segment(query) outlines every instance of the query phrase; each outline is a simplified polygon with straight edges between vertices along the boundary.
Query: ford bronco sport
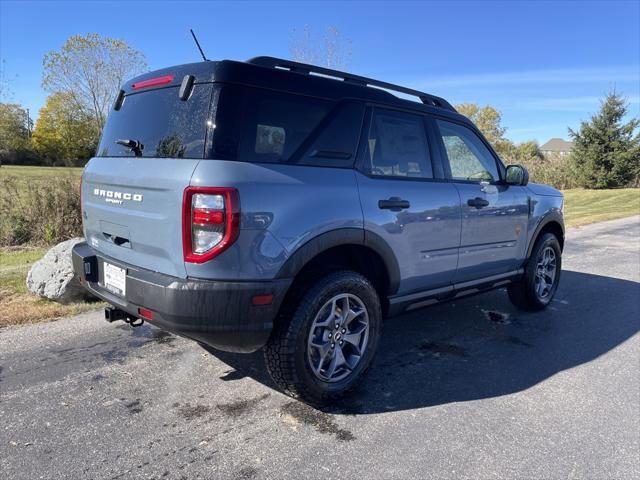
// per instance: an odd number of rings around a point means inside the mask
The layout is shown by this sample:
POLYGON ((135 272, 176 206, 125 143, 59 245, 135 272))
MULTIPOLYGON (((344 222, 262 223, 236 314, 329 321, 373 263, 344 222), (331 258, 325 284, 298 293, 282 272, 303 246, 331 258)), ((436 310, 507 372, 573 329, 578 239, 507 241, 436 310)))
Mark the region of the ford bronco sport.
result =
POLYGON ((268 371, 284 392, 312 403, 326 402, 349 391, 370 366, 380 337, 382 319, 424 305, 506 285, 509 297, 517 307, 537 311, 549 304, 558 286, 564 237, 562 193, 547 186, 528 183, 528 172, 519 165, 505 166, 476 127, 442 98, 360 76, 269 57, 258 57, 246 62, 216 61, 183 65, 148 73, 126 83, 115 99, 95 157, 87 164, 82 177, 82 214, 86 241, 73 248, 74 268, 86 289, 110 304, 105 313, 108 321, 124 320, 135 325, 145 321, 211 348, 235 352, 251 352, 263 348, 268 371))

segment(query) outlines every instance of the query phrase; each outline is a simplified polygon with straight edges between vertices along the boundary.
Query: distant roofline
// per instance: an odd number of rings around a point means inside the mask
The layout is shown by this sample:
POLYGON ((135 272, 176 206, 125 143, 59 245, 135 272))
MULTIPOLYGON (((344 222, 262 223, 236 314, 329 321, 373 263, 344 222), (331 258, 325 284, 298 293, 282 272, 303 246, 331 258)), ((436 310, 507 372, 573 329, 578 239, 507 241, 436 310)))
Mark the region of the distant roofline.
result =
POLYGON ((573 142, 569 141, 563 139, 558 137, 554 137, 549 140, 544 144, 539 147, 541 151, 553 151, 557 152, 564 151, 568 151, 572 150, 573 146, 573 142))

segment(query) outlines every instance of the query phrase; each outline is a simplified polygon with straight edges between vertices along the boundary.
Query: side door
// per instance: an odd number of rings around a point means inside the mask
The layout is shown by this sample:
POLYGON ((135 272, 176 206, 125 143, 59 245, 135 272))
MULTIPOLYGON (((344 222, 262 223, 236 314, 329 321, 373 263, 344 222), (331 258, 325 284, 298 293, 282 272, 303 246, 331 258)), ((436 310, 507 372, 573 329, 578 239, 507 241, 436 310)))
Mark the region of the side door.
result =
POLYGON ((442 166, 431 161, 435 158, 430 151, 428 138, 435 139, 433 130, 428 135, 426 119, 423 115, 388 109, 374 107, 368 109, 359 149, 358 168, 355 172, 363 211, 365 230, 379 235, 392 249, 398 262, 401 277, 398 294, 402 294, 450 285, 456 269, 460 234, 460 200, 454 185, 446 180, 442 166))
POLYGON ((501 180, 504 169, 497 158, 474 130, 460 123, 437 118, 434 122, 439 134, 441 152, 448 175, 460 194, 462 219, 461 241, 457 271, 453 281, 457 283, 478 279, 515 270, 523 257, 526 244, 529 207, 529 200, 524 187, 508 185, 501 180))

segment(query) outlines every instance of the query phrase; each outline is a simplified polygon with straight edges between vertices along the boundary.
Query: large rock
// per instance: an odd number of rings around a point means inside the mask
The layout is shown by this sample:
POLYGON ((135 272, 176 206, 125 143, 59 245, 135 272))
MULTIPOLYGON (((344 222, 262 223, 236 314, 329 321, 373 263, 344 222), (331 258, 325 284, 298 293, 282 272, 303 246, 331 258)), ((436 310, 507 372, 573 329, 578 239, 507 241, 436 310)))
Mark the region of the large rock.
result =
POLYGON ((64 304, 83 300, 87 297, 86 292, 74 275, 72 263, 71 251, 74 245, 85 240, 82 238, 74 238, 58 244, 50 249, 43 258, 34 263, 27 276, 26 283, 29 291, 39 296, 64 304))

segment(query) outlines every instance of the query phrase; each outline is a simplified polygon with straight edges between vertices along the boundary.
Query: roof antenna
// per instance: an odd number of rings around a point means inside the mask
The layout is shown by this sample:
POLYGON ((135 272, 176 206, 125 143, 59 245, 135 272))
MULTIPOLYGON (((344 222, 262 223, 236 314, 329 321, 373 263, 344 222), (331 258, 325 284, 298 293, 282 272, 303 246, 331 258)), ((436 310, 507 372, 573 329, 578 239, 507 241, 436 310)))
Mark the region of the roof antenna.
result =
POLYGON ((209 61, 206 57, 202 49, 194 32, 193 29, 190 29, 190 32, 202 57, 204 61, 209 61))

